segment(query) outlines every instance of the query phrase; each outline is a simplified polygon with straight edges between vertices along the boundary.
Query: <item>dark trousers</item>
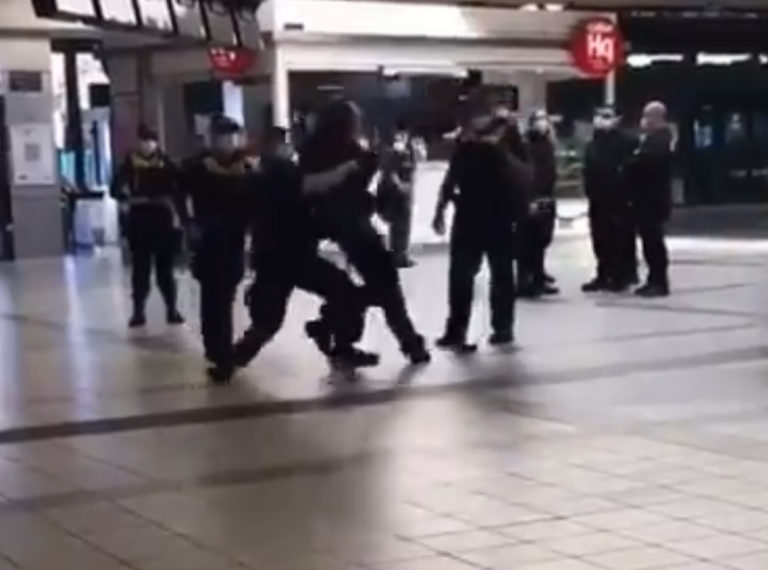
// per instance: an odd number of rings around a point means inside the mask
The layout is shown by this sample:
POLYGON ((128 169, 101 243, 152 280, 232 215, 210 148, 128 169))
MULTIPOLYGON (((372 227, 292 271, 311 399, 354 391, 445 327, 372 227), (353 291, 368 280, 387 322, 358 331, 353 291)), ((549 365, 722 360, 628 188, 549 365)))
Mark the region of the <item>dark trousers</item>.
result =
POLYGON ((423 344, 423 339, 417 332, 409 315, 394 258, 373 226, 369 218, 346 218, 339 216, 327 217, 323 222, 327 235, 338 244, 347 257, 350 264, 357 271, 365 286, 369 304, 381 307, 388 326, 398 341, 402 350, 408 353, 423 344))
POLYGON ((669 283, 668 274, 669 257, 665 239, 665 232, 666 218, 663 216, 639 214, 636 220, 636 228, 641 241, 643 256, 648 267, 647 283, 668 288, 669 283))
POLYGON ((329 261, 324 259, 314 250, 285 257, 283 254, 266 256, 257 262, 256 276, 249 293, 249 309, 251 325, 236 347, 238 363, 244 364, 254 358, 258 353, 279 331, 284 321, 290 297, 295 288, 317 295, 325 301, 322 312, 323 318, 329 325, 336 347, 350 347, 360 339, 363 333, 366 304, 364 292, 353 283, 348 274, 329 261))
POLYGON ((539 209, 529 215, 521 225, 520 246, 518 257, 518 277, 521 288, 533 290, 539 289, 545 285, 545 262, 546 252, 553 239, 556 211, 554 202, 547 201, 543 203, 539 209))
POLYGON ((464 340, 469 327, 474 296, 474 283, 484 258, 488 261, 490 272, 490 298, 492 326, 495 333, 505 334, 512 331, 514 320, 515 292, 514 265, 514 235, 511 230, 495 232, 482 231, 478 228, 462 228, 460 224, 454 226, 451 238, 450 251, 449 286, 449 316, 447 320, 445 335, 451 338, 464 340))
POLYGON ((408 259, 412 226, 412 214, 413 208, 412 195, 408 194, 403 197, 403 201, 392 215, 389 230, 389 243, 390 249, 396 260, 403 260, 408 259))
POLYGON ((635 228, 628 205, 607 201, 591 200, 589 204, 589 215, 590 233, 593 250, 597 264, 597 279, 604 283, 613 283, 621 285, 628 284, 636 280, 637 267, 635 237, 635 228))
POLYGON ((203 341, 206 358, 215 365, 230 366, 233 361, 233 307, 238 286, 243 276, 243 253, 238 251, 239 259, 226 259, 234 256, 234 253, 225 254, 220 260, 208 259, 196 259, 193 271, 200 284, 200 316, 203 341))
POLYGON ((132 275, 132 294, 135 312, 143 312, 150 291, 151 275, 154 267, 157 284, 169 311, 175 310, 177 301, 177 287, 174 272, 174 265, 176 250, 176 237, 172 228, 160 231, 145 228, 144 232, 134 231, 129 238, 129 242, 131 253, 132 275))

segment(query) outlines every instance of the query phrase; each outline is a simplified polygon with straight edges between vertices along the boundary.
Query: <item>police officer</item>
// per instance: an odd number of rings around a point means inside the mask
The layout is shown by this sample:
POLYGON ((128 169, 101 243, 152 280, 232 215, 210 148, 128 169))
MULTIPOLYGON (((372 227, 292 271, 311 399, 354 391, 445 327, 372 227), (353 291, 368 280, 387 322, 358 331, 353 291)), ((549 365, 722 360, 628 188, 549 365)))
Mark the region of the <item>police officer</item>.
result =
POLYGON ((243 132, 237 123, 225 116, 217 115, 211 119, 209 133, 209 147, 186 162, 184 169, 184 184, 192 199, 193 219, 192 272, 200 284, 201 326, 206 358, 211 364, 208 373, 213 382, 228 382, 234 371, 233 348, 233 306, 237 288, 244 274, 246 225, 248 220, 248 193, 250 189, 252 172, 251 164, 244 152, 243 132))
POLYGON ((667 121, 667 109, 663 103, 656 101, 647 104, 643 112, 639 145, 626 165, 627 179, 631 183, 633 213, 637 232, 640 237, 644 258, 648 267, 648 275, 645 284, 636 290, 637 295, 645 297, 661 297, 669 295, 670 288, 668 274, 669 259, 665 239, 665 226, 670 216, 672 203, 671 196, 673 149, 673 133, 667 121))
POLYGON ((412 138, 403 120, 397 122, 391 143, 386 150, 383 161, 382 176, 377 197, 382 202, 379 207, 383 218, 389 222, 389 247, 395 258, 395 262, 399 268, 409 268, 416 264, 409 255, 410 236, 412 227, 413 193, 416 164, 416 153, 412 138))
POLYGON ((160 149, 157 134, 144 124, 138 128, 139 146, 127 156, 113 178, 110 195, 126 207, 125 228, 131 252, 133 312, 129 322, 130 327, 140 327, 146 324, 145 308, 150 289, 151 272, 154 265, 158 287, 165 301, 167 322, 173 325, 183 324, 184 320, 177 308, 177 287, 174 275, 174 261, 177 247, 181 204, 178 182, 178 171, 172 160, 160 149))
POLYGON ((590 234, 597 267, 596 276, 581 287, 584 292, 611 291, 621 291, 632 285, 633 275, 634 253, 631 247, 635 239, 630 207, 630 198, 622 179, 623 169, 633 150, 633 142, 619 127, 617 113, 611 108, 607 107, 597 110, 594 119, 594 134, 586 149, 583 172, 584 189, 589 205, 590 234))
POLYGON ((549 282, 545 269, 546 250, 552 242, 556 215, 556 205, 554 194, 557 177, 556 155, 551 123, 545 110, 537 110, 530 117, 526 136, 529 154, 534 170, 534 177, 530 195, 530 205, 528 217, 522 225, 521 247, 518 262, 520 273, 518 277, 520 296, 531 297, 555 294, 559 292, 556 286, 549 282))
POLYGON ((504 119, 495 119, 481 104, 461 133, 442 187, 432 226, 439 235, 445 232, 445 208, 452 202, 455 209, 450 244, 449 297, 449 314, 443 336, 437 342, 439 347, 464 352, 473 352, 477 347, 466 342, 472 309, 474 281, 483 259, 487 258, 490 270, 491 287, 490 296, 493 334, 490 338, 491 345, 503 345, 513 342, 515 288, 514 269, 515 227, 527 208, 526 190, 531 180, 531 172, 525 160, 526 155, 522 138, 516 125, 504 119))
POLYGON ((422 364, 431 360, 424 339, 416 330, 409 315, 394 259, 373 225, 372 218, 375 209, 374 196, 367 190, 378 167, 378 157, 361 144, 362 132, 360 112, 351 102, 341 100, 332 102, 320 116, 314 133, 309 137, 301 151, 300 163, 303 173, 303 191, 310 199, 315 217, 323 234, 338 244, 363 281, 371 304, 381 307, 388 325, 400 344, 401 350, 413 364, 422 364))
POLYGON ((308 323, 307 332, 321 350, 336 364, 348 367, 376 366, 379 356, 354 348, 363 333, 366 298, 362 289, 354 284, 347 273, 318 254, 319 235, 315 227, 307 201, 302 193, 302 174, 292 160, 292 149, 288 143, 286 129, 274 127, 266 134, 252 201, 253 237, 252 261, 256 277, 249 290, 248 301, 251 323, 243 338, 235 344, 236 366, 246 366, 281 328, 292 291, 297 288, 316 294, 325 300, 321 319, 308 323))

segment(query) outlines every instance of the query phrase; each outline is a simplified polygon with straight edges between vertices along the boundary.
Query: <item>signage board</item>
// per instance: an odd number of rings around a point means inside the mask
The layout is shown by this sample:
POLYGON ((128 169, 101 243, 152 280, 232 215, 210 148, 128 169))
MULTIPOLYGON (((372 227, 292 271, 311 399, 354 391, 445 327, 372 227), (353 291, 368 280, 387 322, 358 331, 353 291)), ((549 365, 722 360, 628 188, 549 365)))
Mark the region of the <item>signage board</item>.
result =
POLYGON ((208 50, 208 54, 212 69, 215 75, 221 78, 232 79, 240 78, 246 75, 252 69, 255 62, 255 52, 247 48, 229 48, 215 47, 208 50))
POLYGON ((167 0, 138 0, 139 11, 142 27, 157 30, 165 33, 169 33, 173 31, 173 22, 169 4, 167 0))
POLYGON ((203 5, 206 15, 208 26, 209 39, 214 45, 221 46, 232 46, 237 45, 238 41, 233 15, 231 10, 224 4, 224 0, 202 0, 203 5))
POLYGON ((591 18, 578 24, 572 37, 571 48, 571 55, 575 66, 584 74, 594 77, 605 77, 614 71, 624 63, 625 54, 624 49, 624 39, 618 24, 609 18, 591 18))

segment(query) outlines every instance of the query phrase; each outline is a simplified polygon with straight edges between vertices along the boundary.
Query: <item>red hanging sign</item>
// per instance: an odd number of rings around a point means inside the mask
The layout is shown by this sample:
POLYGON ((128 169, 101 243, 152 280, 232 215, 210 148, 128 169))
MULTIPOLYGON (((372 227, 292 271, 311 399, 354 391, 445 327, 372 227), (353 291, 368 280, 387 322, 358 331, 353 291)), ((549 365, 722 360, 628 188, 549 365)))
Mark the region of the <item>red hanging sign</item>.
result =
POLYGON ((229 48, 217 47, 209 49, 208 54, 212 69, 216 75, 228 78, 239 78, 244 76, 250 71, 254 63, 255 55, 252 50, 245 48, 229 48))
POLYGON ((577 27, 572 39, 571 52, 574 64, 582 73, 595 77, 604 77, 614 71, 624 63, 624 39, 617 23, 608 18, 596 18, 581 22, 577 27))

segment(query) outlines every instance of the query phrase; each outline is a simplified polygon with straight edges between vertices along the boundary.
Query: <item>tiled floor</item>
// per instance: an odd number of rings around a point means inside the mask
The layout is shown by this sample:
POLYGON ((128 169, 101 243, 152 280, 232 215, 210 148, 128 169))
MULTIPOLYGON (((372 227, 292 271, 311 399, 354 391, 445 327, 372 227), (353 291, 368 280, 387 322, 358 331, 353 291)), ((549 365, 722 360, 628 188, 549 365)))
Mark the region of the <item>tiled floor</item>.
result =
MULTIPOLYGON (((768 349, 766 342, 768 242, 675 239, 674 297, 648 302, 622 296, 583 297, 577 287, 590 274, 587 242, 571 237, 556 243, 550 265, 564 287, 562 298, 520 305, 518 350, 501 353, 484 348, 476 358, 458 359, 440 353, 433 364, 421 370, 407 369, 377 315, 371 315, 366 343, 382 351, 383 365, 352 380, 331 374, 300 333, 302 321, 316 309, 314 300, 297 294, 284 333, 230 388, 205 385, 194 320, 183 330, 169 330, 155 318, 146 332, 127 333, 125 278, 114 256, 0 267, 0 569, 41 570, 765 570, 768 565, 768 349)), ((446 262, 441 252, 421 256, 419 267, 405 274, 408 296, 418 323, 431 335, 438 334, 443 317, 446 262)), ((479 281, 475 337, 488 334, 485 277, 479 281)), ((185 278, 182 286, 185 311, 194 312, 194 285, 185 278)))

